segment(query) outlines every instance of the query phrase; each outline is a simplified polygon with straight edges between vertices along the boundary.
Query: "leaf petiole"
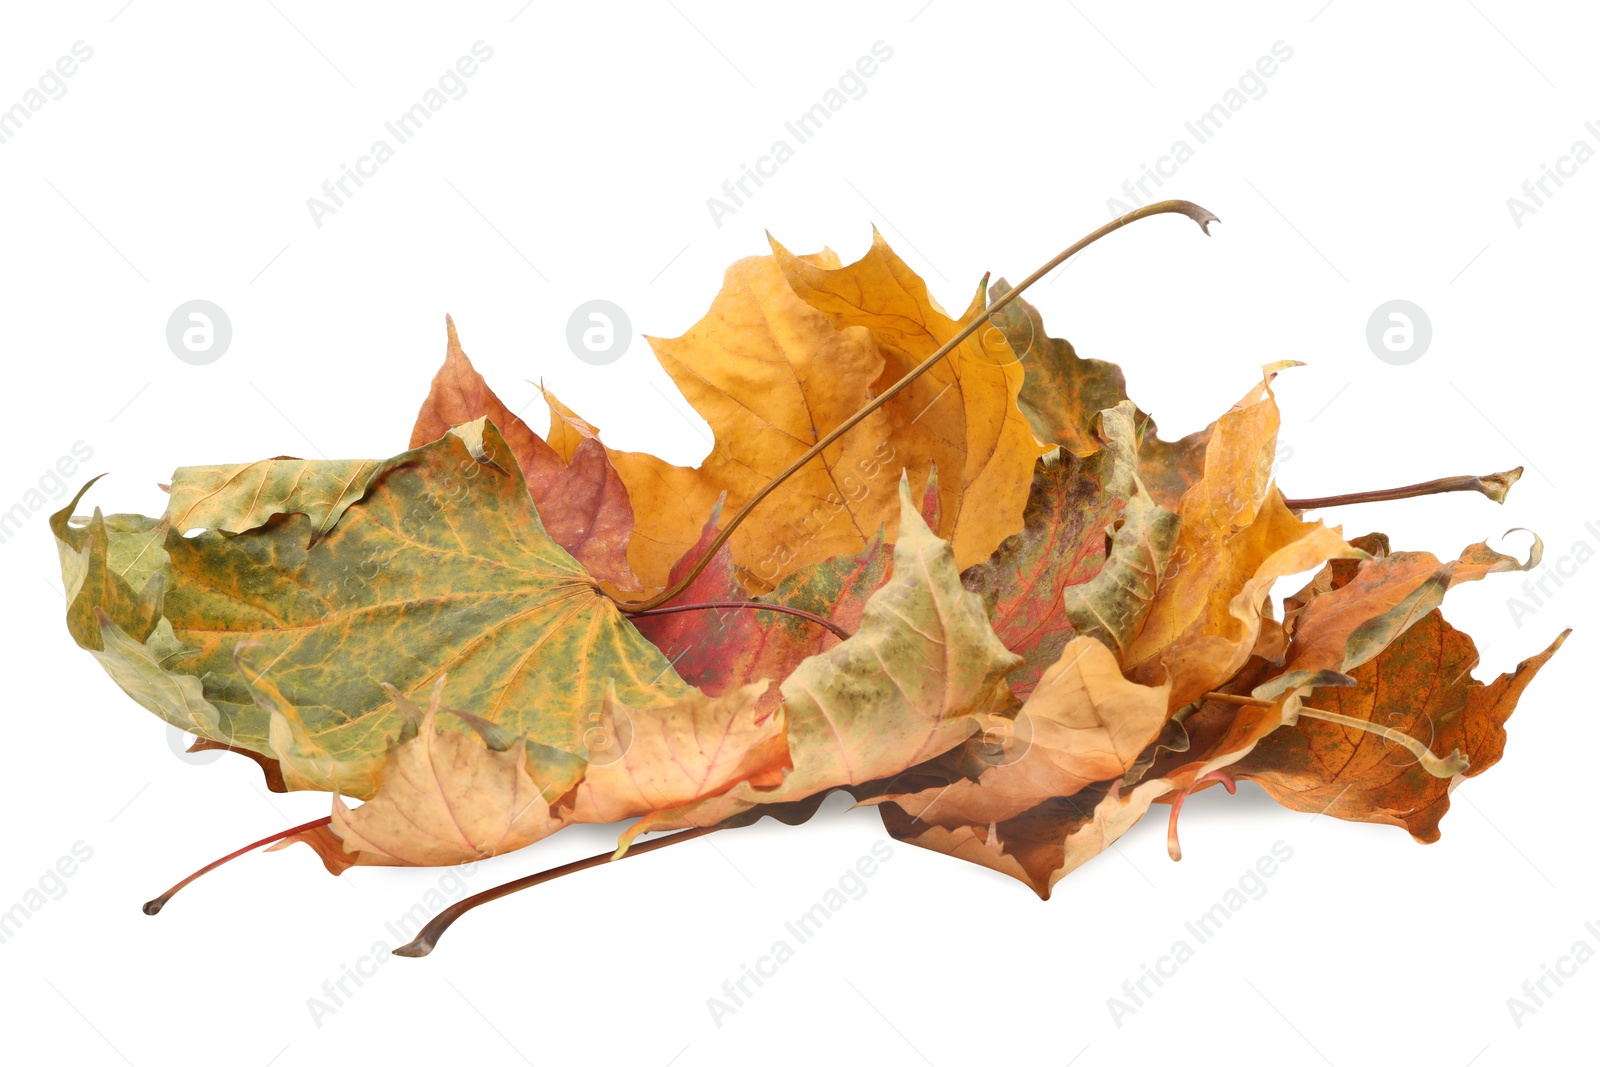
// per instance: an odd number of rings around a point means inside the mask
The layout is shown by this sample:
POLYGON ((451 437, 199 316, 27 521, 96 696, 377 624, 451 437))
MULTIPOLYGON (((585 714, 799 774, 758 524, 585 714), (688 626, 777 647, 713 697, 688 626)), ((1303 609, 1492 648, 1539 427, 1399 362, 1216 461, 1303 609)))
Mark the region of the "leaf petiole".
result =
MULTIPOLYGON (((1301 705, 1296 713, 1301 716, 1346 726, 1370 733, 1402 746, 1416 756, 1418 763, 1434 777, 1449 778, 1466 770, 1470 763, 1469 759, 1457 750, 1442 758, 1435 755, 1427 745, 1395 728, 1381 726, 1370 721, 1301 705)), ((1275 702, 1251 697, 1210 691, 1202 697, 1201 701, 1214 701, 1252 707, 1273 707, 1275 702)))
POLYGON ((673 605, 631 612, 634 618, 662 615, 695 610, 724 609, 745 609, 783 613, 806 619, 826 628, 842 640, 849 639, 850 633, 824 616, 798 608, 752 600, 736 601, 718 601, 673 605))
POLYGON ((521 890, 573 873, 704 836, 723 827, 711 826, 685 830, 655 840, 634 845, 619 858, 613 850, 519 878, 468 897, 450 906, 429 921, 412 941, 392 950, 396 956, 421 957, 431 953, 446 930, 465 913, 482 904, 488 903, 521 890))
POLYGON ((1253 697, 1219 692, 1208 692, 1202 696, 1196 705, 1208 701, 1213 701, 1244 706, 1269 708, 1275 706, 1276 702, 1253 697))
POLYGON ((1440 778, 1450 778, 1466 770, 1470 764, 1469 758, 1456 749, 1444 758, 1437 757, 1427 745, 1397 729, 1381 726, 1370 721, 1301 705, 1298 712, 1300 716, 1326 721, 1368 732, 1406 748, 1416 757, 1418 762, 1430 775, 1440 778))
POLYGON ((1524 472, 1520 466, 1512 470, 1480 476, 1457 476, 1441 478, 1396 488, 1301 499, 1286 499, 1283 504, 1291 510, 1300 511, 1352 504, 1399 500, 1452 492, 1471 491, 1481 493, 1497 503, 1503 503, 1510 489, 1524 472))
POLYGON ((1179 793, 1171 803, 1167 839, 1169 857, 1175 861, 1181 861, 1182 855, 1177 832, 1178 818, 1186 798, 1204 785, 1214 781, 1222 783, 1231 796, 1237 790, 1234 778, 1217 769, 1199 777, 1186 789, 1179 793))
POLYGON ((144 913, 152 916, 158 914, 169 900, 180 890, 203 875, 238 857, 256 849, 330 823, 332 816, 326 816, 290 828, 258 840, 220 858, 190 874, 157 897, 145 903, 142 907, 144 913))

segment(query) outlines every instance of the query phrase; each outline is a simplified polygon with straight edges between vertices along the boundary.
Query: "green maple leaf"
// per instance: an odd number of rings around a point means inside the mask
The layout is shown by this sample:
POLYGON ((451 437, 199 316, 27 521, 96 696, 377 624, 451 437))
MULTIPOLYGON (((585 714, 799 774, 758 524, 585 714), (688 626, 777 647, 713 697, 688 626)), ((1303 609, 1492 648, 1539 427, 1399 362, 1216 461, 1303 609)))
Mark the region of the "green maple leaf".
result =
POLYGON ((416 695, 447 674, 446 702, 555 750, 583 753, 609 685, 630 708, 655 707, 688 691, 669 663, 601 592, 581 566, 547 536, 508 445, 494 428, 481 420, 385 462, 367 478, 364 496, 349 501, 327 487, 361 466, 308 467, 303 492, 279 491, 268 515, 247 512, 238 498, 259 488, 246 478, 218 487, 207 513, 250 528, 236 534, 214 529, 185 538, 171 522, 120 516, 71 525, 70 506, 51 520, 61 546, 72 633, 138 702, 185 729, 279 759, 291 787, 333 788, 355 797, 371 796, 388 740, 403 723, 382 682, 416 695), (271 681, 270 699, 233 662, 241 643, 250 646, 249 663, 271 681))

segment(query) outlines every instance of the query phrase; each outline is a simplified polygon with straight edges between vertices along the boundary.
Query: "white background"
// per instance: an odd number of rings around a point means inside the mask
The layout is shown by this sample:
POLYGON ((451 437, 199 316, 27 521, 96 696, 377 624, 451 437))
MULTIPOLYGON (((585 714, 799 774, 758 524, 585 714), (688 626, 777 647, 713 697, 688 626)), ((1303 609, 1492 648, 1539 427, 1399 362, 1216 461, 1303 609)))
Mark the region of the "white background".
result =
MULTIPOLYGON (((1294 54, 1161 191, 1204 203, 1224 220, 1208 240, 1182 218, 1151 219, 1102 243, 1032 292, 1052 331, 1127 369, 1130 390, 1170 435, 1200 428, 1250 387, 1260 363, 1292 357, 1310 365, 1280 377, 1286 491, 1307 496, 1528 465, 1506 506, 1464 496, 1347 509, 1329 519, 1444 556, 1515 525, 1540 531, 1554 560, 1600 542, 1591 439, 1597 161, 1516 226, 1505 202, 1599 121, 1592 8, 1504 2, 962 5, 946 0, 789 6, 711 3, 364 5, 99 0, 8 8, 0 38, 0 108, 13 104, 80 39, 94 55, 0 152, 7 399, 0 510, 20 501, 77 441, 93 449, 91 506, 158 514, 174 466, 272 456, 384 456, 400 450, 444 348, 443 314, 453 313, 468 353, 513 408, 532 401, 540 378, 620 445, 696 463, 705 434, 637 335, 677 336, 705 311, 729 262, 765 250, 764 229, 793 249, 862 254, 874 222, 949 307, 963 307, 984 270, 1015 280, 1111 215, 1106 202, 1162 155, 1279 40, 1294 54), (894 54, 814 139, 719 228, 705 205, 881 39, 894 54), (480 39, 494 57, 320 229, 305 206, 480 39), (596 296, 625 307, 637 336, 621 362, 591 367, 566 348, 567 315, 596 296), (1379 362, 1364 340, 1368 314, 1394 297, 1415 301, 1432 317, 1433 346, 1408 367, 1379 362), (195 297, 221 304, 233 323, 232 347, 209 367, 180 363, 164 341, 171 310, 195 297)), ((1438 845, 1419 847, 1402 831, 1286 812, 1252 787, 1208 791, 1187 806, 1182 864, 1165 858, 1161 809, 1044 902, 992 872, 903 845, 831 924, 719 1028, 705 1006, 884 835, 876 815, 833 804, 808 826, 743 829, 529 891, 470 915, 428 960, 391 959, 318 1025, 307 1006, 440 879, 441 871, 360 870, 334 881, 305 849, 238 860, 148 919, 137 906, 186 871, 246 841, 327 812, 323 795, 266 795, 255 767, 233 756, 193 767, 67 636, 47 517, 65 493, 47 477, 48 506, 0 547, 6 603, 4 910, 81 840, 93 855, 0 951, 0 1041, 9 1059, 113 1064, 398 1062, 695 1064, 1021 1061, 1085 1066, 1176 1055, 1197 1062, 1506 1064, 1587 1059, 1600 962, 1584 967, 1518 1028, 1505 1003, 1600 921, 1588 778, 1596 566, 1586 564, 1528 618, 1509 613, 1522 574, 1453 591, 1446 614, 1478 638, 1487 679, 1577 627, 1513 718, 1505 762, 1459 789, 1438 845), (1106 1004, 1281 838, 1294 855, 1215 939, 1119 1028, 1106 1004)), ((608 847, 609 830, 580 828, 477 869, 473 889, 608 847)))

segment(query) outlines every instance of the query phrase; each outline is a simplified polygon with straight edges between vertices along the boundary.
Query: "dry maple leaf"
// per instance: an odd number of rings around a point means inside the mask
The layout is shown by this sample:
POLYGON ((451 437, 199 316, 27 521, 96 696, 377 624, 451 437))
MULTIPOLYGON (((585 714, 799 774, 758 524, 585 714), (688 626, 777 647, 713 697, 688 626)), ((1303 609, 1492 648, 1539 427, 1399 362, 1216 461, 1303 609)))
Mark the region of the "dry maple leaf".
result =
POLYGON ((1130 676, 1149 684, 1171 678, 1173 709, 1190 703, 1243 668, 1259 635, 1262 603, 1275 579, 1318 567, 1331 558, 1365 555, 1345 542, 1337 530, 1299 520, 1287 508, 1271 480, 1279 419, 1270 388, 1271 367, 1265 380, 1216 423, 1207 444, 1204 474, 1184 495, 1179 505, 1180 527, 1168 574, 1164 574, 1141 630, 1123 653, 1123 666, 1130 676))
POLYGON ((1078 637, 1066 645, 1057 661, 1048 668, 1014 720, 1000 718, 991 724, 992 737, 985 739, 998 748, 997 762, 974 779, 958 779, 946 785, 910 794, 890 793, 884 797, 915 818, 984 826, 1013 818, 1053 798, 1070 797, 1094 783, 1120 778, 1157 737, 1168 717, 1168 687, 1147 687, 1124 679, 1114 654, 1093 637, 1078 637))
POLYGON ((678 810, 719 794, 739 784, 776 785, 789 765, 785 712, 781 706, 763 717, 757 708, 769 682, 763 680, 730 689, 717 697, 694 691, 668 706, 631 711, 610 697, 588 737, 588 768, 576 791, 570 821, 609 823, 652 812, 678 810))
POLYGON ((1143 816, 1163 788, 1160 782, 1146 782, 1124 795, 1114 785, 1109 792, 1053 799, 998 824, 946 826, 908 814, 896 804, 886 802, 880 808, 886 829, 896 839, 984 866, 1025 883, 1043 899, 1048 899, 1056 882, 1109 847, 1143 816))
MULTIPOLYGON (((873 384, 883 372, 884 358, 865 330, 841 330, 795 295, 771 255, 742 259, 727 270, 722 289, 705 316, 680 338, 648 340, 657 358, 692 407, 707 421, 715 437, 712 452, 697 468, 678 467, 645 453, 614 451, 609 454, 634 504, 636 520, 628 552, 632 565, 646 585, 665 586, 669 570, 696 541, 711 507, 722 497, 733 510, 870 399, 873 384)), ((798 566, 861 550, 881 525, 892 534, 898 516, 892 486, 902 466, 921 482, 931 461, 913 448, 890 410, 881 410, 781 486, 763 508, 761 520, 744 525, 729 544, 747 593, 769 589, 798 566)), ((838 267, 837 257, 827 251, 806 258, 809 263, 838 267)))
MULTIPOLYGON (((1100 448, 1095 429, 1097 415, 1128 400, 1122 370, 1113 363, 1079 357, 1069 340, 1048 337, 1040 313, 1024 300, 1018 299, 991 314, 990 321, 1001 331, 1026 370, 1018 405, 1039 440, 1060 445, 1072 453, 1087 455, 1100 448)), ((1154 419, 1135 408, 1132 421, 1137 430, 1139 478, 1155 500, 1167 507, 1175 507, 1185 491, 1201 476, 1210 427, 1171 443, 1159 439, 1154 419)), ((991 302, 1003 297, 1012 289, 1003 278, 990 287, 991 302)))
MULTIPOLYGON (((1048 337, 1040 311, 1020 297, 990 316, 991 323, 1000 330, 1026 372, 1017 403, 1038 440, 1055 444, 1076 455, 1089 455, 1101 447, 1094 428, 1099 413, 1128 399, 1123 371, 1114 363, 1079 357, 1069 340, 1048 337)), ((1001 277, 988 289, 991 302, 1007 294, 1012 287, 1001 277)))
MULTIPOLYGON (((165 555, 159 549, 149 552, 150 542, 167 536, 167 524, 155 519, 132 523, 127 516, 104 516, 97 507, 88 520, 75 520, 72 513, 97 478, 85 484, 66 506, 49 518, 62 572, 68 630, 80 646, 90 650, 104 650, 103 628, 108 623, 127 633, 138 643, 152 637, 161 617, 161 605, 168 578, 165 555)), ((151 648, 150 654, 169 654, 173 650, 151 648)))
POLYGON ((963 572, 966 587, 983 595, 997 633, 1025 662, 1010 680, 1019 697, 1029 695, 1040 675, 1075 634, 1093 635, 1120 655, 1142 625, 1168 563, 1178 527, 1178 517, 1153 502, 1138 476, 1133 404, 1126 401, 1099 414, 1096 431, 1104 447, 1090 457, 1042 458, 1036 472, 1022 531, 1003 542, 990 559, 963 572))
POLYGON ((381 464, 372 460, 329 461, 313 462, 288 456, 253 463, 202 467, 179 467, 169 487, 170 498, 166 518, 176 530, 214 529, 236 534, 261 526, 288 505, 310 518, 315 537, 323 535, 335 525, 346 508, 362 497, 381 464))
POLYGON ((1526 563, 1493 551, 1483 541, 1467 547, 1458 559, 1445 563, 1427 552, 1389 552, 1387 537, 1374 533, 1351 543, 1376 554, 1367 560, 1332 560, 1294 600, 1290 642, 1283 651, 1284 677, 1291 682, 1296 672, 1349 671, 1373 658, 1416 622, 1438 607, 1447 591, 1462 582, 1475 581, 1497 572, 1524 571, 1538 565, 1543 549, 1537 538, 1526 563))
MULTIPOLYGON (((881 409, 894 415, 896 452, 931 459, 941 472, 942 533, 952 544, 956 565, 963 569, 987 558, 1003 540, 1021 527, 1034 461, 1048 449, 1037 442, 1016 404, 1024 376, 1022 364, 999 329, 976 332, 881 409)), ((982 283, 959 320, 951 319, 935 301, 922 281, 891 249, 874 228, 872 247, 858 262, 835 270, 797 257, 772 240, 778 264, 798 295, 841 329, 865 328, 885 358, 875 391, 883 391, 956 336, 960 324, 981 317, 988 297, 982 283)))
POLYGON ((1108 531, 1120 521, 1137 488, 1133 440, 1112 435, 1102 450, 1086 458, 1056 451, 1037 461, 1021 531, 1004 540, 990 558, 963 571, 963 585, 982 596, 998 637, 1025 662, 1010 678, 1016 694, 1025 698, 1081 625, 1095 625, 1086 611, 1077 611, 1086 583, 1096 578, 1107 564, 1108 531))
POLYGON ((1506 740, 1504 726, 1524 689, 1565 640, 1568 630, 1559 635, 1548 648, 1487 685, 1469 676, 1479 657, 1471 639, 1445 622, 1439 610, 1431 610, 1373 658, 1351 672, 1356 686, 1314 690, 1305 703, 1366 723, 1380 731, 1394 730, 1436 752, 1461 752, 1468 764, 1457 778, 1431 774, 1418 754, 1380 733, 1301 715, 1293 726, 1267 735, 1232 770, 1236 775, 1256 782, 1280 803, 1295 810, 1323 813, 1337 818, 1402 826, 1420 842, 1437 841, 1439 821, 1449 806, 1449 793, 1461 778, 1478 775, 1500 760, 1506 740))
POLYGON ((116 684, 139 703, 179 729, 204 738, 214 738, 224 732, 219 711, 206 698, 201 680, 193 676, 171 671, 169 665, 186 657, 192 650, 176 638, 168 621, 161 619, 144 642, 137 641, 116 624, 104 608, 97 605, 93 609, 99 628, 96 646, 88 649, 116 684))
POLYGON ((991 714, 1015 702, 1005 678, 1020 660, 994 634, 979 598, 960 585, 953 545, 933 535, 921 518, 902 477, 900 530, 892 578, 867 601, 856 634, 829 651, 806 660, 782 682, 782 694, 791 714, 790 737, 795 770, 772 800, 797 799, 836 784, 856 784, 890 775, 940 753, 965 739, 991 714))
MULTIPOLYGON (((687 692, 669 664, 598 590, 589 575, 545 534, 505 438, 480 420, 387 462, 363 499, 347 508, 332 532, 311 544, 312 523, 290 498, 281 520, 236 535, 213 530, 188 539, 171 530, 157 550, 170 560, 161 616, 191 652, 163 669, 203 680, 203 701, 220 719, 212 739, 275 756, 292 788, 334 788, 357 797, 372 796, 386 738, 398 728, 398 711, 379 683, 392 682, 404 693, 419 692, 448 670, 453 706, 521 731, 542 744, 581 753, 583 735, 611 685, 629 706, 646 707, 671 701, 687 692), (239 641, 258 642, 289 710, 274 717, 257 706, 231 659, 239 641)), ((73 600, 140 619, 141 603, 113 583, 84 581, 73 600)), ((81 552, 94 560, 106 543, 94 524, 75 534, 58 515, 66 536, 85 539, 81 552)))
POLYGON ((639 584, 627 562, 627 542, 635 520, 629 497, 598 441, 562 439, 560 449, 543 440, 503 404, 472 365, 460 345, 454 323, 447 317, 447 354, 417 417, 409 447, 416 448, 438 439, 454 427, 485 417, 500 431, 521 470, 547 534, 570 553, 594 576, 625 592, 639 589, 639 584))
POLYGON ((563 824, 551 814, 549 803, 527 770, 524 737, 497 751, 475 734, 440 729, 436 722, 444 679, 439 679, 426 710, 420 714, 398 690, 390 693, 407 717, 410 737, 390 747, 377 793, 353 811, 336 796, 333 802, 332 829, 358 865, 442 866, 470 862, 524 847, 548 836, 563 824))
POLYGON ((468 713, 455 712, 477 735, 435 728, 443 682, 436 684, 427 713, 419 713, 399 691, 389 690, 405 717, 401 740, 390 746, 376 795, 353 811, 335 796, 330 825, 299 833, 276 847, 298 840, 310 844, 335 874, 352 865, 447 865, 469 862, 527 846, 574 822, 608 822, 704 800, 742 781, 776 779, 788 763, 782 714, 759 721, 753 713, 765 683, 744 686, 718 698, 694 692, 672 705, 630 712, 611 697, 588 734, 588 759, 557 768, 526 738, 468 713))
MULTIPOLYGON (((698 468, 678 467, 644 453, 613 451, 610 458, 630 491, 636 518, 629 559, 647 585, 666 585, 670 568, 696 541, 709 510, 721 498, 733 510, 958 331, 918 278, 874 232, 874 246, 862 260, 844 267, 830 251, 801 258, 773 242, 774 256, 744 259, 729 269, 721 292, 704 318, 679 339, 650 339, 659 362, 714 431, 714 450, 698 468)), ((1023 371, 1002 335, 994 331, 965 341, 940 364, 865 418, 861 425, 783 483, 763 507, 762 521, 743 525, 729 542, 746 593, 764 593, 801 566, 863 549, 880 525, 894 541, 898 516, 884 476, 903 470, 920 483, 933 466, 946 473, 941 486, 942 534, 953 542, 959 567, 978 563, 1016 526, 1026 495, 1024 476, 1042 450, 1014 405, 1023 371)))

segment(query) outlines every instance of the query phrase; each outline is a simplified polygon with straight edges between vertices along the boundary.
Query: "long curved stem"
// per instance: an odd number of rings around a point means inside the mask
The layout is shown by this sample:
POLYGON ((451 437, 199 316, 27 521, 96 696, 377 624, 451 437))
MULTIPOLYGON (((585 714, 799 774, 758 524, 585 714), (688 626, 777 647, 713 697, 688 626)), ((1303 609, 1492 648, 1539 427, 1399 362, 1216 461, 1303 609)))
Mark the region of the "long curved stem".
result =
POLYGON ((806 619, 826 628, 843 640, 851 637, 850 633, 824 616, 798 608, 750 600, 734 601, 717 601, 675 605, 630 612, 635 618, 669 614, 694 610, 719 609, 728 608, 778 612, 806 619))
POLYGON ((1469 768, 1470 760, 1457 749, 1442 758, 1433 753, 1431 749, 1419 740, 1395 728, 1381 726, 1370 721, 1301 705, 1298 713, 1300 717, 1317 719, 1367 732, 1404 747, 1413 754, 1426 772, 1437 778, 1451 778, 1469 768))
MULTIPOLYGON (((1445 757, 1439 757, 1425 744, 1400 730, 1342 714, 1301 705, 1297 714, 1301 717, 1321 720, 1367 732, 1404 747, 1414 755, 1419 763, 1431 776, 1449 778, 1466 770, 1471 761, 1457 749, 1445 757)), ((1202 696, 1201 701, 1216 701, 1245 706, 1272 707, 1275 702, 1251 697, 1217 692, 1208 692, 1202 696)))
MULTIPOLYGON (((566 875, 614 861, 614 850, 602 853, 514 880, 463 899, 441 912, 425 925, 413 941, 392 950, 395 955, 410 957, 425 957, 434 949, 443 933, 462 915, 476 907, 519 891, 566 875)), ((723 827, 712 826, 685 830, 656 840, 634 845, 620 859, 624 859, 707 835, 723 827)))
POLYGON ((1143 206, 1112 220, 1070 246, 971 319, 950 339, 898 381, 827 434, 753 495, 731 518, 692 569, 668 589, 642 602, 630 603, 618 602, 619 609, 626 613, 635 614, 657 608, 680 595, 697 576, 755 507, 780 485, 875 410, 887 402, 939 362, 1024 291, 1073 255, 1111 233, 1142 218, 1165 213, 1179 213, 1191 218, 1208 234, 1209 223, 1220 220, 1209 211, 1188 201, 1168 200, 1143 206))
POLYGON ((1480 476, 1453 476, 1395 488, 1312 498, 1286 499, 1283 504, 1291 510, 1308 510, 1352 504, 1400 500, 1450 492, 1469 491, 1479 492, 1497 503, 1503 503, 1509 490, 1521 476, 1524 469, 1520 466, 1512 470, 1480 476))
POLYGON ((331 816, 324 816, 263 838, 220 858, 190 874, 157 897, 145 903, 141 908, 146 915, 156 915, 177 892, 201 876, 238 857, 259 848, 331 822, 331 816))

